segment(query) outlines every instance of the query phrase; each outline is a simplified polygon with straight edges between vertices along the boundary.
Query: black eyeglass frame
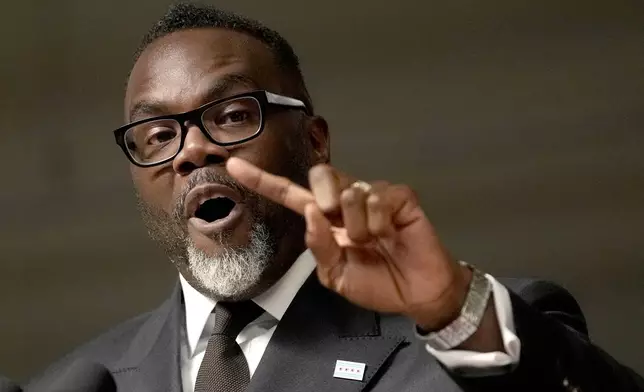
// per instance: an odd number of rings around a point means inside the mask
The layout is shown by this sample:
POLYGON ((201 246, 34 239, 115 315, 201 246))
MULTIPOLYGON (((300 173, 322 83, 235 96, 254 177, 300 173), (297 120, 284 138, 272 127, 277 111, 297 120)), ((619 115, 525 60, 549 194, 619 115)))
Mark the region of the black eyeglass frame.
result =
POLYGON ((303 101, 286 96, 277 94, 264 90, 256 90, 248 92, 242 93, 209 102, 195 109, 183 113, 166 115, 144 119, 127 124, 113 131, 116 143, 122 150, 131 163, 140 167, 151 167, 164 164, 174 159, 180 152, 183 148, 188 131, 187 123, 197 126, 210 142, 217 145, 225 147, 244 143, 258 137, 264 130, 267 110, 269 106, 273 106, 291 109, 299 109, 304 111, 307 115, 311 115, 310 110, 303 101), (209 109, 214 106, 239 99, 241 98, 253 98, 259 103, 260 111, 260 124, 257 131, 251 136, 232 142, 220 142, 215 140, 207 130, 203 123, 203 114, 209 109), (161 120, 173 120, 179 123, 181 130, 180 144, 176 153, 169 157, 157 162, 151 163, 142 163, 137 161, 130 153, 126 145, 125 138, 125 134, 129 129, 142 124, 161 120))

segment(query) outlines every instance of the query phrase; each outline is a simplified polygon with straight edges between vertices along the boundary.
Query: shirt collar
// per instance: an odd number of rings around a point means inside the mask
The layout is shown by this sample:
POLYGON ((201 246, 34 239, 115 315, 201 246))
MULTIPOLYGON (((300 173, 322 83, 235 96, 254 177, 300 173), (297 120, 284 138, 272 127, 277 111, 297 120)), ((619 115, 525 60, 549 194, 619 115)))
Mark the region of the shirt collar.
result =
MULTIPOLYGON (((302 253, 286 273, 269 289, 252 300, 278 321, 282 318, 288 307, 303 284, 314 269, 316 264, 312 252, 308 250, 302 253)), ((190 352, 194 352, 210 316, 217 302, 204 295, 191 286, 180 273, 180 282, 183 293, 186 319, 186 333, 190 352)))

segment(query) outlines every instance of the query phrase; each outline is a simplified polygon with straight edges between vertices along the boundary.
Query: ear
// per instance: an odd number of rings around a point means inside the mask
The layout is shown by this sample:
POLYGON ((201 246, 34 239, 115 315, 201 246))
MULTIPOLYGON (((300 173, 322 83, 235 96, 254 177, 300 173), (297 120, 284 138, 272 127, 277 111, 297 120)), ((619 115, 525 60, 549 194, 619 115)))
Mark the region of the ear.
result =
POLYGON ((313 153, 312 157, 313 159, 312 165, 324 163, 330 163, 330 138, 327 121, 323 117, 317 116, 313 116, 308 119, 307 129, 313 153))

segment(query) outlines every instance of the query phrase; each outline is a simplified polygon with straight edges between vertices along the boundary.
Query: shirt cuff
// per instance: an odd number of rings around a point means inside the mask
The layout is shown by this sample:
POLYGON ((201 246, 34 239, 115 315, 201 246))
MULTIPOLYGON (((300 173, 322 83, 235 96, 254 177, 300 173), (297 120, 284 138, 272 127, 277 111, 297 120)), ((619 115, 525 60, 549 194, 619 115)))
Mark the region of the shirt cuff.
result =
POLYGON ((513 312, 509 293, 507 289, 490 275, 486 274, 486 278, 490 281, 498 323, 500 327, 505 352, 478 352, 462 350, 436 350, 426 344, 427 351, 447 368, 464 376, 480 376, 496 374, 514 368, 519 362, 521 346, 520 341, 516 334, 514 323, 513 312))

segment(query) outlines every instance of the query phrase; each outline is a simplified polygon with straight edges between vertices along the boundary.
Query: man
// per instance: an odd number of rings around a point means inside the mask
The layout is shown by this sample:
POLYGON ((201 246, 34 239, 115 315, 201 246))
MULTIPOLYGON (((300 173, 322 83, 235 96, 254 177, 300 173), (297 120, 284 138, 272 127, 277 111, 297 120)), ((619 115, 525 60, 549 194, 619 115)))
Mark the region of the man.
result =
POLYGON ((20 392, 21 390, 17 385, 7 378, 1 375, 0 376, 0 392, 20 392))
POLYGON ((644 391, 644 380, 590 343, 583 315, 574 299, 564 290, 550 283, 516 279, 498 280, 454 259, 443 246, 410 188, 381 181, 370 183, 357 180, 330 165, 328 125, 322 117, 316 115, 292 49, 280 35, 254 21, 207 7, 184 4, 175 6, 152 28, 142 43, 128 81, 125 102, 126 125, 115 131, 116 140, 131 164, 131 171, 142 215, 152 238, 161 245, 181 274, 174 294, 160 308, 124 323, 49 368, 53 375, 78 358, 103 363, 112 373, 120 391, 479 391, 644 391))

